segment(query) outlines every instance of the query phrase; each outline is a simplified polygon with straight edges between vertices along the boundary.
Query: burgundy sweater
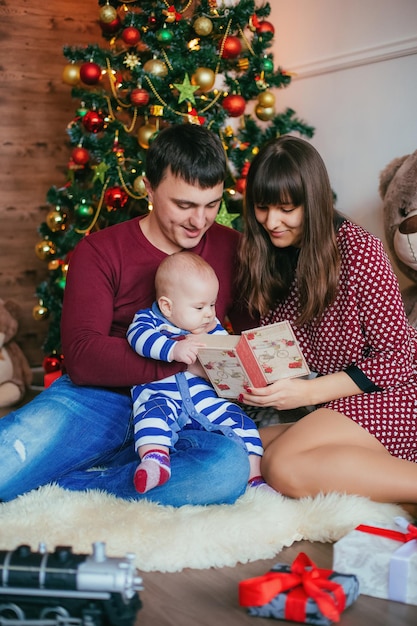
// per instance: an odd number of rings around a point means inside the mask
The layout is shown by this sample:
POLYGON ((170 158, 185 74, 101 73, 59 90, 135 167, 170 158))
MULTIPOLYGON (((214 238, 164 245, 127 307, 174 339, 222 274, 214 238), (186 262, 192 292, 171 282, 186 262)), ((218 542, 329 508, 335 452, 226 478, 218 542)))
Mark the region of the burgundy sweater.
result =
MULTIPOLYGON (((153 246, 144 236, 136 218, 83 237, 71 255, 64 297, 61 327, 62 344, 66 370, 75 384, 109 387, 129 387, 134 384, 142 384, 174 374, 187 368, 184 364, 161 362, 141 357, 135 353, 126 340, 126 330, 137 310, 151 306, 155 298, 154 278, 157 267, 167 255, 153 246)), ((193 251, 205 259, 215 270, 220 282, 220 287, 216 310, 217 316, 223 323, 227 313, 236 334, 257 324, 239 303, 233 289, 236 269, 236 251, 240 235, 236 230, 214 223, 193 251)))

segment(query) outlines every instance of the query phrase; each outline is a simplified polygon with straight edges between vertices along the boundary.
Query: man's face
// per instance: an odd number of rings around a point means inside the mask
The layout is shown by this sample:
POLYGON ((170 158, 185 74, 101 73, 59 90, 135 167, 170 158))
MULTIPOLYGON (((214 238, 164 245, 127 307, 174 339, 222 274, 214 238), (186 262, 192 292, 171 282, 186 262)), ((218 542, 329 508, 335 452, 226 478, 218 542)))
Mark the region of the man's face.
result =
POLYGON ((222 198, 223 190, 223 182, 214 187, 205 189, 189 184, 182 179, 173 175, 169 168, 159 186, 154 189, 146 182, 149 200, 153 204, 153 209, 146 218, 148 229, 147 234, 152 244, 169 254, 182 249, 192 249, 198 244, 205 233, 215 221, 222 198))

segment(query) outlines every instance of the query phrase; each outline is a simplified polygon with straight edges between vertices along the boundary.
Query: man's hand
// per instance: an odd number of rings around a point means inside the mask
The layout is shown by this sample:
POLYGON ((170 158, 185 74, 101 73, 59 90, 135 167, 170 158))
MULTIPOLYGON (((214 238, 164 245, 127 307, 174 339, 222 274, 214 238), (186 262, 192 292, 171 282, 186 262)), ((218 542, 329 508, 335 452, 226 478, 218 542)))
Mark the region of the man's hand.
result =
POLYGON ((192 364, 188 366, 187 371, 194 375, 204 379, 208 380, 207 374, 206 373, 204 369, 199 360, 197 360, 192 364))

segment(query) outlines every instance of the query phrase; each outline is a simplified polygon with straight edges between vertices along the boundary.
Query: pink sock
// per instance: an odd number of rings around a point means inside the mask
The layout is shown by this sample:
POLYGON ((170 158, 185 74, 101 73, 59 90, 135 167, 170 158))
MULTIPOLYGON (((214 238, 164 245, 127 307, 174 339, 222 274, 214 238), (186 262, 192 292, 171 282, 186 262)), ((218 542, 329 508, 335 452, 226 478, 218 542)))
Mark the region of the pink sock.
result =
POLYGON ((257 475, 259 476, 253 476, 253 477, 249 479, 248 483, 250 487, 257 487, 261 485, 266 484, 265 481, 261 475, 257 475))
POLYGON ((150 450, 144 454, 134 474, 134 486, 139 493, 145 493, 154 487, 162 485, 169 480, 171 475, 170 458, 167 452, 160 450, 150 450))
POLYGON ((250 487, 260 489, 263 491, 274 493, 278 493, 273 488, 269 486, 263 478, 262 476, 256 476, 249 479, 248 484, 250 487))

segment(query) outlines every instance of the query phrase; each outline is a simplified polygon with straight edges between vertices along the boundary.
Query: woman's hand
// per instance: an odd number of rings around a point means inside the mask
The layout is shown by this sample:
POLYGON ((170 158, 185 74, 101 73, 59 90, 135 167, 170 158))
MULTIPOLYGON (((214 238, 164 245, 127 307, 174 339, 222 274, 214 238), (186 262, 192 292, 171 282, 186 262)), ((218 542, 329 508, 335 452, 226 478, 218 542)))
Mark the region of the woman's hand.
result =
POLYGON ((243 394, 239 397, 239 401, 252 406, 271 407, 281 410, 288 410, 312 404, 309 395, 312 380, 298 378, 277 381, 263 388, 250 388, 250 392, 243 394))
POLYGON ((316 405, 361 393, 363 392, 356 384, 349 375, 344 372, 339 372, 311 379, 299 378, 283 379, 275 382, 263 388, 250 388, 248 392, 239 397, 239 401, 252 406, 271 407, 281 410, 287 410, 307 406, 316 405))

